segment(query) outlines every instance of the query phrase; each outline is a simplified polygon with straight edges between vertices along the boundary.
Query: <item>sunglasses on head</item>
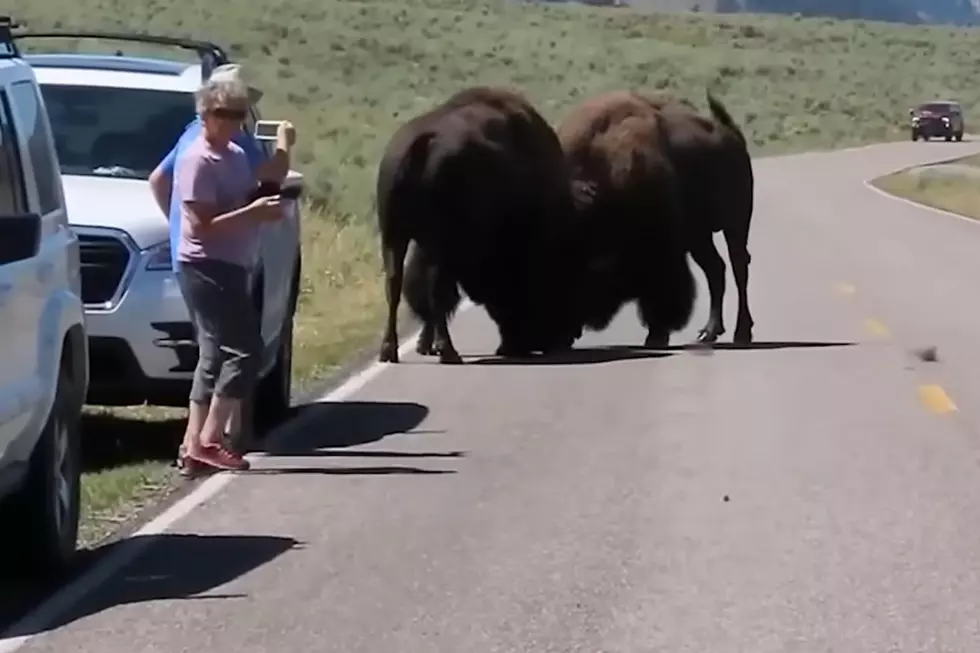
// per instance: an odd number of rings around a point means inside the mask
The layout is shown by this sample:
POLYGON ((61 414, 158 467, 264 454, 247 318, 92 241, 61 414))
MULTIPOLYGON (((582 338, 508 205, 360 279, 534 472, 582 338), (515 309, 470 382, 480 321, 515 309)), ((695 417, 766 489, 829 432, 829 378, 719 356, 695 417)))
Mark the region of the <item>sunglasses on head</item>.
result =
POLYGON ((247 111, 242 109, 234 109, 223 107, 217 107, 210 111, 211 115, 219 119, 241 122, 244 121, 247 115, 247 111))

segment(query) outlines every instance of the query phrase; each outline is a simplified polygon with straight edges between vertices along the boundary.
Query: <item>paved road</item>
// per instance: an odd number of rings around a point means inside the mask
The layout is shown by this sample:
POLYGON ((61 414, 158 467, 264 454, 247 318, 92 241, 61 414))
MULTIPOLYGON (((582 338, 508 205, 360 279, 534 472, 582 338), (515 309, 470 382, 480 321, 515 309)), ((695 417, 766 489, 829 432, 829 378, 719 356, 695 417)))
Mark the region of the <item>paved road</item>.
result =
MULTIPOLYGON (((401 653, 579 652, 805 653, 976 652, 980 643, 980 440, 978 436, 980 347, 980 226, 927 212, 874 194, 861 181, 899 166, 976 151, 980 144, 900 143, 875 148, 758 161, 758 199, 753 238, 752 294, 760 346, 752 351, 679 352, 631 359, 614 350, 594 350, 574 364, 440 366, 407 356, 405 364, 388 368, 331 412, 312 410, 293 427, 293 441, 175 525, 144 556, 87 599, 55 629, 26 641, 23 652, 139 653, 151 651, 401 653), (920 362, 909 349, 937 345, 939 362, 920 362)), ((454 330, 462 353, 489 356, 496 342, 481 310, 460 315, 454 330)), ((639 344, 643 335, 630 309, 606 331, 581 345, 639 344)), ((705 297, 689 329, 678 340, 689 341, 706 314, 705 297)), ((734 328, 734 291, 726 315, 734 328)))

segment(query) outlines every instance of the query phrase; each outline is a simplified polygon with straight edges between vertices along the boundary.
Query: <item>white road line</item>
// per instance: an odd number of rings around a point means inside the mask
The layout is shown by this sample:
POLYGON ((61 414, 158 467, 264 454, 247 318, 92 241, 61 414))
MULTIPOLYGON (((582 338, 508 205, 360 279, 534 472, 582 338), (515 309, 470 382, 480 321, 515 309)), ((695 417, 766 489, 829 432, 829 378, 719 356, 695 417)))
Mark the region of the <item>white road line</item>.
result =
POLYGON ((878 194, 894 201, 903 203, 921 210, 925 210, 945 216, 954 218, 977 225, 979 220, 971 218, 952 212, 934 207, 892 194, 877 187, 872 184, 872 180, 865 180, 864 186, 878 194))
MULTIPOLYGON (((208 478, 186 496, 128 537, 120 541, 112 552, 69 584, 59 590, 47 600, 0 635, 0 653, 12 653, 23 647, 33 638, 43 634, 50 625, 67 613, 92 592, 129 564, 155 541, 154 536, 162 533, 210 499, 241 475, 222 472, 208 478)), ((363 370, 316 401, 342 402, 376 378, 387 368, 387 364, 374 361, 363 370)), ((405 338, 399 348, 399 356, 407 355, 417 339, 420 329, 416 329, 411 336, 405 338)), ((268 442, 273 445, 287 430, 281 427, 268 436, 268 442)), ((474 306, 466 297, 457 310, 457 316, 474 306)), ((246 456, 250 461, 268 456, 267 452, 256 452, 246 456)))

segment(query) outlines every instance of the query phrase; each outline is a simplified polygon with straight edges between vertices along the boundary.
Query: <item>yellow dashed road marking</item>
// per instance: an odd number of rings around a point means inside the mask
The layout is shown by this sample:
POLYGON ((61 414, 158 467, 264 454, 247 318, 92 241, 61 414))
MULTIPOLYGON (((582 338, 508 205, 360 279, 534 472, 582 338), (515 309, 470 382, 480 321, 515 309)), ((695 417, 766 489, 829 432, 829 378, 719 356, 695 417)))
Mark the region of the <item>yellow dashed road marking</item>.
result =
POLYGON ((925 408, 936 414, 947 414, 957 410, 956 406, 941 386, 934 384, 927 384, 919 386, 919 398, 925 408))
POLYGON ((880 337, 887 337, 890 333, 887 327, 880 321, 874 318, 867 318, 865 321, 865 328, 873 335, 880 337))

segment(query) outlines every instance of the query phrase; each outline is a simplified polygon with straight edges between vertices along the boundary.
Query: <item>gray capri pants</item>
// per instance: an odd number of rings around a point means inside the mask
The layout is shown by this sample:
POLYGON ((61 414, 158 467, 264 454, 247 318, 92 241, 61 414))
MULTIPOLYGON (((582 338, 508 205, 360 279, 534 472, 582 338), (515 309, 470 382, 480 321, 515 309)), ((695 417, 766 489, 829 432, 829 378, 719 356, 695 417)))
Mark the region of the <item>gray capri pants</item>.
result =
POLYGON ((262 343, 259 319, 249 291, 249 275, 246 267, 214 259, 203 259, 192 262, 178 261, 177 279, 194 323, 199 347, 199 357, 192 383, 190 398, 193 402, 208 403, 213 395, 234 399, 245 399, 251 395, 259 370, 262 343))

